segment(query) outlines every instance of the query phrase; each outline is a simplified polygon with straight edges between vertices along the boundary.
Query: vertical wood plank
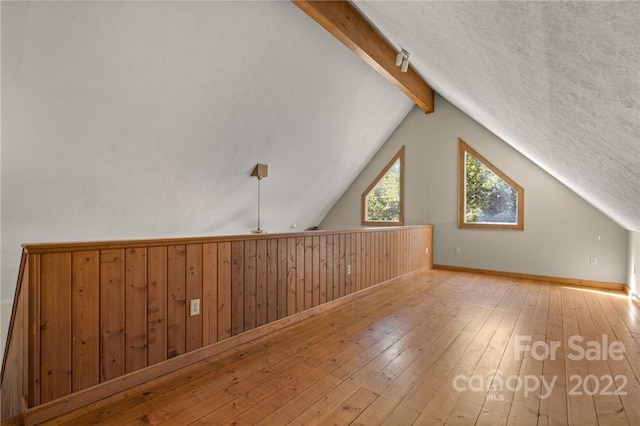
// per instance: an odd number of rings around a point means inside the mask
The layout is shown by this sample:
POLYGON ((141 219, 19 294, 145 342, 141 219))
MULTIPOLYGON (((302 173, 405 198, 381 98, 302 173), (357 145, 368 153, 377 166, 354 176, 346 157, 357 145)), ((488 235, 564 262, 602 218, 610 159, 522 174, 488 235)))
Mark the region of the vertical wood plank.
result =
POLYGON ((382 254, 381 261, 382 273, 382 277, 381 282, 387 281, 388 277, 388 258, 389 254, 388 249, 388 232, 384 230, 381 234, 382 240, 382 254))
POLYGON ((339 249, 339 271, 338 269, 339 277, 339 285, 338 294, 340 298, 346 295, 346 269, 347 265, 346 254, 347 247, 346 238, 347 238, 346 234, 340 234, 339 238, 340 242, 339 249))
POLYGON ((427 266, 432 266, 433 264, 433 228, 430 227, 426 229, 427 239, 426 247, 428 248, 428 253, 426 257, 426 262, 427 266))
POLYGON ((321 235, 319 238, 319 290, 319 304, 327 303, 327 235, 321 235))
POLYGON ((118 249, 102 250, 100 254, 100 329, 101 337, 100 341, 101 363, 100 382, 104 381, 124 375, 124 349, 125 345, 124 336, 124 303, 124 250, 118 249))
POLYGON ((413 231, 408 229, 407 234, 407 239, 406 244, 407 250, 406 248, 407 254, 407 267, 408 271, 413 271, 413 266, 411 248, 411 244, 413 231))
POLYGON ((415 239, 415 243, 413 249, 413 255, 415 259, 415 268, 416 270, 420 268, 421 266, 421 259, 418 255, 421 242, 421 234, 420 229, 416 229, 415 232, 416 236, 415 239))
POLYGON ((362 261, 363 265, 363 288, 368 288, 370 285, 370 251, 370 233, 363 233, 363 257, 362 261))
POLYGON ((353 233, 351 237, 351 251, 352 273, 351 282, 352 288, 352 292, 355 292, 359 290, 360 268, 359 258, 360 246, 360 233, 353 233))
POLYGON ((421 268, 426 265, 424 256, 421 256, 420 253, 424 253, 424 249, 426 246, 426 235, 424 230, 419 230, 420 239, 420 243, 416 249, 416 250, 413 255, 417 258, 418 268, 421 268))
POLYGON ((389 260, 388 258, 389 266, 389 279, 396 277, 396 237, 396 231, 389 231, 389 260))
POLYGON ((278 319, 278 259, 278 243, 279 239, 268 239, 267 246, 267 310, 266 308, 267 316, 266 322, 269 323, 278 319))
POLYGON ((256 241, 256 326, 260 326, 267 323, 268 310, 267 299, 267 240, 263 239, 256 241))
POLYGON ((167 282, 168 291, 167 316, 167 357, 171 358, 186 352, 186 340, 185 342, 186 331, 186 249, 184 245, 174 245, 167 248, 167 261, 168 265, 167 282))
POLYGON ((167 246, 149 247, 147 250, 147 271, 148 277, 147 300, 147 361, 148 365, 153 365, 166 359, 167 355, 167 246))
POLYGON ((391 233, 393 243, 392 258, 393 262, 392 271, 392 275, 395 279, 395 277, 399 276, 399 260, 400 262, 399 255, 399 230, 396 230, 391 233))
POLYGON ((232 266, 231 275, 231 300, 232 304, 231 315, 231 334, 234 336, 243 332, 244 328, 245 294, 244 293, 244 242, 242 241, 236 241, 231 243, 232 266))
POLYGON ((100 287, 99 260, 99 250, 75 252, 72 255, 72 338, 73 345, 72 356, 72 391, 76 392, 99 383, 99 291, 100 287))
POLYGON ((375 232, 375 248, 376 252, 375 257, 375 263, 376 261, 375 270, 376 278, 375 285, 383 281, 382 268, 382 232, 375 232))
POLYGON ((40 326, 41 340, 41 355, 40 375, 42 379, 41 386, 41 403, 47 402, 70 393, 72 389, 72 367, 71 356, 72 352, 71 331, 71 298, 72 283, 71 276, 71 255, 68 251, 62 253, 42 254, 41 273, 41 322, 40 326))
POLYGON ((313 303, 313 294, 314 290, 313 285, 313 237, 305 237, 304 240, 305 243, 304 248, 304 257, 305 261, 304 266, 305 273, 304 275, 305 301, 305 309, 308 309, 314 306, 313 303))
POLYGON ((423 233, 421 229, 417 229, 416 236, 416 245, 414 251, 414 255, 416 258, 416 269, 422 268, 423 264, 423 257, 419 255, 423 242, 423 233))
POLYGON ((367 286, 372 286, 375 282, 375 274, 374 276, 375 268, 375 235, 370 232, 367 235, 367 258, 366 262, 367 270, 367 286))
POLYGON ((288 298, 287 300, 288 294, 287 295, 288 287, 288 254, 287 250, 288 240, 281 237, 278 241, 278 256, 277 260, 278 276, 278 320, 287 316, 288 298))
POLYGON ((21 318, 17 320, 21 322, 22 329, 20 333, 21 344, 19 350, 16 351, 16 356, 19 356, 22 368, 16 373, 21 374, 20 381, 19 403, 23 404, 25 401, 23 397, 26 396, 26 401, 29 401, 28 391, 33 376, 37 376, 40 374, 30 374, 29 366, 30 360, 29 345, 30 333, 29 320, 31 315, 29 311, 31 294, 30 296, 29 291, 31 289, 30 282, 33 278, 29 274, 31 270, 30 265, 31 256, 28 255, 23 251, 20 262, 25 261, 21 289, 22 297, 19 297, 20 305, 19 312, 22 312, 21 318))
POLYGON ((203 265, 203 249, 202 244, 189 244, 186 247, 186 302, 185 310, 186 318, 186 353, 202 347, 203 323, 202 307, 199 315, 190 316, 190 300, 200 299, 200 306, 202 306, 202 295, 203 277, 202 273, 203 265))
POLYGON ((146 248, 130 248, 125 251, 125 372, 127 373, 141 369, 147 366, 147 255, 146 248))
POLYGON ((357 267, 356 284, 356 290, 358 291, 363 289, 364 263, 363 261, 364 259, 363 233, 358 233, 356 237, 356 263, 357 267))
POLYGON ((376 261, 377 263, 376 254, 376 233, 369 233, 369 240, 370 238, 369 247, 370 251, 369 260, 369 270, 370 278, 369 285, 371 286, 377 283, 376 278, 376 261))
POLYGON ((345 234, 345 241, 346 242, 345 249, 345 287, 344 296, 353 292, 353 275, 352 252, 352 234, 345 234))
POLYGON ((202 319, 202 345, 206 346, 211 344, 217 342, 218 322, 218 256, 217 243, 206 243, 202 245, 202 301, 201 305, 202 319))
POLYGON ((305 285, 305 241, 304 237, 296 237, 296 293, 297 297, 296 304, 296 312, 300 312, 304 310, 306 306, 305 303, 306 296, 305 285))
POLYGON ((256 323, 257 311, 256 313, 257 299, 256 258, 257 245, 255 240, 247 240, 245 243, 244 277, 245 287, 244 292, 245 296, 244 315, 244 331, 250 330, 256 327, 256 323))
POLYGON ((364 279, 365 283, 365 289, 371 286, 371 233, 366 233, 364 237, 365 245, 364 252, 365 250, 365 275, 364 279))
POLYGON ((384 235, 385 241, 385 255, 384 259, 385 271, 385 281, 391 278, 393 262, 392 257, 393 257, 391 252, 392 248, 393 241, 392 237, 391 232, 385 231, 384 235))
POLYGON ((288 238, 287 241, 287 310, 287 316, 296 313, 297 297, 297 274, 296 270, 297 266, 296 255, 296 238, 288 238))
POLYGON ((402 247, 402 237, 403 229, 399 228, 394 232, 395 240, 395 247, 396 253, 395 251, 396 263, 396 276, 399 276, 403 274, 402 269, 402 254, 403 256, 402 247))
POLYGON ((313 236, 312 239, 312 306, 318 306, 320 303, 320 241, 319 236, 313 236))
POLYGON ((393 266, 392 267, 392 277, 394 278, 399 276, 399 265, 400 261, 399 256, 399 230, 394 230, 391 235, 393 244, 392 255, 393 266))
POLYGON ((29 255, 28 264, 29 268, 29 340, 31 344, 29 348, 29 370, 33 376, 29 381, 28 388, 28 394, 29 406, 40 405, 41 387, 40 367, 41 331, 41 255, 36 255, 29 255))
POLYGON ((406 239, 407 231, 406 229, 402 229, 401 234, 401 263, 400 265, 401 269, 401 273, 404 274, 408 273, 407 266, 406 267, 407 258, 406 239))
POLYGON ((232 244, 229 242, 218 243, 218 325, 218 341, 231 337, 232 327, 232 244))
POLYGON ((334 235, 333 238, 333 300, 340 298, 340 278, 341 274, 340 251, 340 235, 334 235))
POLYGON ((331 301, 334 300, 334 291, 333 293, 334 285, 334 235, 327 235, 326 240, 326 261, 327 265, 326 269, 327 273, 327 301, 331 301))
POLYGON ((413 230, 412 231, 412 239, 410 249, 410 256, 412 260, 412 270, 416 270, 419 266, 418 262, 419 260, 416 255, 417 247, 418 231, 417 233, 415 229, 413 230))
POLYGON ((405 256, 406 269, 407 273, 412 271, 411 266, 411 253, 409 252, 411 245, 411 230, 407 230, 406 234, 405 235, 405 256))
POLYGON ((397 259, 397 272, 398 276, 402 275, 404 274, 403 269, 403 244, 402 239, 404 230, 400 227, 396 232, 396 247, 397 251, 396 255, 397 259))

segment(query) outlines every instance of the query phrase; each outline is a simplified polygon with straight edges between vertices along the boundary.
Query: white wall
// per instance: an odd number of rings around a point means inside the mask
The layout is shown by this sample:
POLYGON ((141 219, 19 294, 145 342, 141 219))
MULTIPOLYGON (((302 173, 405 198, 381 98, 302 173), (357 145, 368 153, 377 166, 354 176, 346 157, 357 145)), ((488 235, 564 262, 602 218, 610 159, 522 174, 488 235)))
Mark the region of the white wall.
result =
POLYGON ((326 216, 321 224, 321 228, 360 227, 360 198, 362 193, 383 167, 402 145, 406 146, 405 224, 434 224, 434 262, 438 264, 561 277, 621 283, 626 282, 627 232, 621 227, 497 137, 442 98, 438 96, 435 114, 426 115, 416 108, 408 115, 365 169, 326 216), (457 229, 457 141, 460 137, 525 189, 525 228, 523 232, 457 229), (589 264, 592 256, 599 258, 596 265, 589 264), (461 247, 460 255, 454 254, 454 247, 461 247))
POLYGON ((628 271, 627 276, 627 284, 634 295, 640 298, 640 277, 639 273, 640 267, 640 232, 629 232, 629 251, 627 267, 628 271))

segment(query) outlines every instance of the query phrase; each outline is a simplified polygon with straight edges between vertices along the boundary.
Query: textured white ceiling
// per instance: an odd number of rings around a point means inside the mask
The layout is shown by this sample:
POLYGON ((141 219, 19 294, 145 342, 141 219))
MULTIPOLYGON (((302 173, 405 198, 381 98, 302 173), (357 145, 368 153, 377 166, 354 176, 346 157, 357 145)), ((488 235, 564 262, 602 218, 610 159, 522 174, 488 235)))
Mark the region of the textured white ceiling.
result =
POLYGON ((640 2, 451 2, 355 1, 356 5, 391 42, 408 50, 411 55, 411 63, 439 93, 528 157, 628 230, 640 230, 640 2))

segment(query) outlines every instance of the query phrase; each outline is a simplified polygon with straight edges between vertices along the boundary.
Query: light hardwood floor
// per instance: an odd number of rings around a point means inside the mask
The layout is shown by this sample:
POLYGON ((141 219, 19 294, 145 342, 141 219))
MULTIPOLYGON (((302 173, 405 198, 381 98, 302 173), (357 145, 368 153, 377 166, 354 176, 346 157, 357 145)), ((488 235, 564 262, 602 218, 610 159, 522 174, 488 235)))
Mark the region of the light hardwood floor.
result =
POLYGON ((268 425, 305 424, 406 425, 410 424, 555 425, 640 425, 640 303, 617 293, 603 292, 530 281, 444 271, 430 271, 383 284, 356 301, 105 400, 54 419, 51 424, 259 424, 268 425), (582 358, 580 352, 601 343, 604 335, 610 344, 619 341, 625 350, 605 350, 608 359, 590 349, 582 358), (538 352, 515 353, 517 346, 534 346, 538 352), (545 347, 557 347, 554 355, 544 353, 545 347))

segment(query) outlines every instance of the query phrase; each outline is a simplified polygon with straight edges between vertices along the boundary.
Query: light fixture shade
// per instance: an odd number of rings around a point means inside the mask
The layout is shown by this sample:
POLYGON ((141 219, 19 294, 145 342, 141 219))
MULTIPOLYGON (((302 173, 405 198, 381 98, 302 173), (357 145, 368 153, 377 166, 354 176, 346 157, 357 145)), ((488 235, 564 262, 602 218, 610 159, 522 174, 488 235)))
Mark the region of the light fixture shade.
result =
POLYGON ((257 163, 251 174, 251 176, 255 176, 259 179, 261 179, 268 176, 268 166, 267 164, 263 164, 257 163))
POLYGON ((405 73, 406 72, 407 72, 409 64, 409 60, 405 58, 404 58, 402 62, 401 68, 401 72, 405 73))
POLYGON ((396 63, 395 61, 396 66, 401 68, 401 72, 407 72, 409 64, 409 52, 404 49, 401 49, 399 53, 397 54, 396 59, 396 63))
POLYGON ((401 50, 397 55, 395 65, 399 67, 400 67, 403 61, 404 57, 403 53, 401 50))

